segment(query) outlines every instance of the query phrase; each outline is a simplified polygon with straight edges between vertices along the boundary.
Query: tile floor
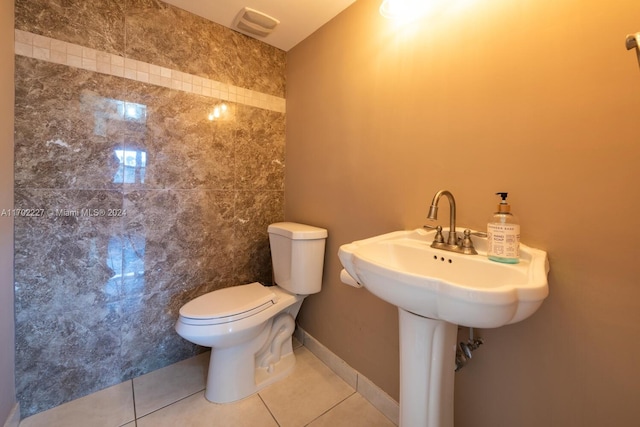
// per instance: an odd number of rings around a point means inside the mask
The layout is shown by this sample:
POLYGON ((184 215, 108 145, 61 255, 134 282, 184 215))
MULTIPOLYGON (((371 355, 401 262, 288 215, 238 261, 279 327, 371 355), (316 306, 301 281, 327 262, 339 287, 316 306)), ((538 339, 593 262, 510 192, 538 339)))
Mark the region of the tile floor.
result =
POLYGON ((356 427, 391 427, 396 426, 350 385, 345 382, 322 362, 307 348, 298 344, 295 350, 297 362, 294 372, 281 381, 266 388, 256 394, 235 403, 220 405, 208 402, 204 396, 208 358, 208 352, 65 404, 22 420, 19 427, 177 427, 243 427, 303 427, 343 426, 356 427))

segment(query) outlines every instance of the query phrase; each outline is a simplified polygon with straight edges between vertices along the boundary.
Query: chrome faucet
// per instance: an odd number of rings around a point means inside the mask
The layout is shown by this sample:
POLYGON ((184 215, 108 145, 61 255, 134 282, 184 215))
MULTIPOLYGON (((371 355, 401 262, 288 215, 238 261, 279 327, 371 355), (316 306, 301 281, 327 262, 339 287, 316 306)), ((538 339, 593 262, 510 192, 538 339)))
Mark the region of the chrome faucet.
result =
MULTIPOLYGON (((430 206, 427 218, 433 220, 437 220, 438 204, 440 199, 443 195, 447 197, 450 207, 450 228, 446 244, 442 235, 442 226, 435 227, 437 231, 433 241, 431 247, 465 254, 477 254, 470 237, 472 232, 466 228, 463 238, 458 238, 456 230, 456 205, 454 197, 451 192, 444 190, 440 190, 435 195, 430 206)), ((435 228, 430 226, 425 226, 425 228, 435 228)))

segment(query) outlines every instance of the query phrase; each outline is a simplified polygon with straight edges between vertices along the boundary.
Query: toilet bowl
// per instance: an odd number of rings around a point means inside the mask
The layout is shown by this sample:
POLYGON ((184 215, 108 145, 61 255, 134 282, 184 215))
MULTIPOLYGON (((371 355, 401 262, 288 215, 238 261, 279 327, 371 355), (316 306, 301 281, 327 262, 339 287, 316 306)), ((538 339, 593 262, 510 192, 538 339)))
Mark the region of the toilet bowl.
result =
POLYGON ((291 340, 295 327, 295 319, 305 297, 321 290, 325 242, 328 233, 325 229, 289 222, 271 224, 268 228, 274 274, 275 286, 265 286, 257 282, 217 290, 198 297, 182 306, 175 330, 181 337, 201 346, 212 347, 205 395, 208 400, 217 403, 228 403, 242 399, 281 379, 291 372, 295 363, 291 340))

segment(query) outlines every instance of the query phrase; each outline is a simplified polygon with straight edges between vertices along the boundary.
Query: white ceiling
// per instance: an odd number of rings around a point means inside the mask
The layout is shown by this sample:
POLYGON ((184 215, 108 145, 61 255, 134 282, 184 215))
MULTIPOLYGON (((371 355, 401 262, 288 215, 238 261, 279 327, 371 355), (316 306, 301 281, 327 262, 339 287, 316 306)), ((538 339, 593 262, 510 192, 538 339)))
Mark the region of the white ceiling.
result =
POLYGON ((356 1, 354 0, 163 0, 168 3, 222 25, 231 28, 234 19, 240 10, 247 6, 278 19, 280 23, 271 34, 263 38, 254 37, 262 41, 285 51, 289 50, 356 1))

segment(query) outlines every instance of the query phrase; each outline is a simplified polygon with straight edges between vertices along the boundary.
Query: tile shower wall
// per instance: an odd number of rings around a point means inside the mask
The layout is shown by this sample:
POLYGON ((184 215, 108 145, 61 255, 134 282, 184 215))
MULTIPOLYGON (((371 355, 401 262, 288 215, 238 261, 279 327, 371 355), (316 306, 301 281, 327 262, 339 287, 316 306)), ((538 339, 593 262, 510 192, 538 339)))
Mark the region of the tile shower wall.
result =
POLYGON ((16 0, 15 208, 34 209, 35 217, 15 217, 16 346, 16 381, 23 417, 192 356, 200 350, 179 337, 172 329, 180 306, 196 296, 212 290, 248 282, 272 280, 266 225, 283 219, 284 161, 284 52, 155 0, 16 0), (223 99, 228 109, 210 121, 214 107, 223 99))

